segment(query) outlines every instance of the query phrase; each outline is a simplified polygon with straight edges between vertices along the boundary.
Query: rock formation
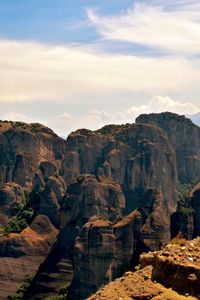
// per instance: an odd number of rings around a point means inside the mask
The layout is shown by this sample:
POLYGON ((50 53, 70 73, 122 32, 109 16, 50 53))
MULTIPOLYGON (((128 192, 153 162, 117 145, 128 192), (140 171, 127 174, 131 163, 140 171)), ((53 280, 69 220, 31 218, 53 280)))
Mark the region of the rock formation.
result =
MULTIPOLYGON (((141 115, 136 124, 116 125, 106 126, 97 131, 82 129, 71 133, 66 141, 60 138, 49 129, 39 124, 28 124, 17 122, 0 122, 0 204, 1 240, 0 259, 10 266, 10 275, 15 274, 17 284, 13 284, 13 290, 9 288, 10 276, 7 285, 0 286, 0 294, 5 295, 15 290, 27 275, 36 272, 34 281, 26 295, 27 299, 41 299, 56 294, 64 287, 69 286, 68 299, 79 300, 87 298, 91 293, 95 293, 101 286, 108 283, 136 264, 142 251, 157 251, 170 240, 170 230, 175 235, 181 232, 190 238, 200 233, 199 214, 199 188, 194 189, 187 199, 183 198, 176 209, 178 178, 184 182, 194 182, 198 177, 198 133, 200 129, 182 117, 165 114, 163 124, 160 120, 155 122, 141 115), (17 220, 25 219, 29 227, 10 234, 7 232, 13 217, 17 220), (189 132, 195 135, 191 139, 191 143, 197 140, 192 151, 186 144, 189 132), (188 174, 181 164, 184 160, 189 170, 188 174), (43 228, 50 228, 47 235, 42 232, 43 228), (184 133, 181 138, 180 128, 184 128, 184 133), (180 159, 179 154, 184 147, 184 151, 180 159), (30 265, 30 257, 34 262, 34 266, 30 265), (36 229, 34 224, 40 224, 36 229), (33 254, 37 253, 37 259, 33 254), (192 168, 194 164, 194 175, 192 168), (24 272, 20 271, 24 267, 24 272)), ((5 281, 5 272, 0 269, 0 278, 5 281)))
POLYGON ((200 184, 198 183, 193 189, 192 191, 185 196, 185 198, 181 199, 178 203, 176 212, 171 216, 171 232, 172 238, 176 236, 180 233, 188 239, 191 239, 195 237, 200 236, 200 184))
POLYGON ((167 135, 176 153, 178 175, 180 183, 197 183, 200 179, 200 151, 199 153, 200 145, 200 128, 196 125, 189 119, 184 116, 180 116, 176 114, 172 113, 163 113, 159 114, 145 114, 141 115, 136 119, 136 123, 141 124, 152 124, 157 126, 161 128, 167 135))
POLYGON ((58 165, 65 151, 65 142, 55 134, 48 128, 38 123, 29 124, 18 122, 13 122, 1 121, 0 124, 0 183, 14 182, 29 190, 31 190, 33 186, 33 181, 35 174, 38 170, 41 163, 46 161, 50 161, 58 165))
POLYGON ((56 238, 58 232, 46 216, 42 216, 40 215, 35 218, 31 225, 18 234, 16 233, 12 233, 8 235, 4 235, 0 236, 0 299, 3 300, 7 299, 7 296, 10 295, 16 291, 27 277, 33 275, 37 270, 42 261, 44 260, 47 254, 50 250, 56 238))
POLYGON ((150 252, 141 256, 140 260, 141 266, 139 271, 126 273, 120 278, 109 284, 100 290, 94 295, 87 300, 96 300, 94 299, 103 300, 136 299, 172 300, 182 300, 186 299, 195 300, 199 299, 200 291, 200 252, 199 248, 200 244, 200 238, 187 242, 184 240, 176 240, 177 244, 174 242, 166 246, 162 251, 154 252, 150 252))

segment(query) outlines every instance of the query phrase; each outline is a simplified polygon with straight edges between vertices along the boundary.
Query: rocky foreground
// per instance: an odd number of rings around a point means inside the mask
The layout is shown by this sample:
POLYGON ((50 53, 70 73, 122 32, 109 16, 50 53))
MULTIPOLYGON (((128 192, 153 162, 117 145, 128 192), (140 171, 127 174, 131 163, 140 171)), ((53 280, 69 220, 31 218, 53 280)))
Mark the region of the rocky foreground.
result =
POLYGON ((155 252, 151 252, 141 255, 140 261, 141 265, 139 270, 135 272, 127 272, 120 278, 109 284, 103 288, 94 295, 87 299, 92 300, 142 300, 146 300, 150 299, 157 300, 180 300, 185 299, 189 300, 196 299, 200 299, 200 238, 187 242, 182 239, 177 239, 176 244, 172 243, 167 245, 163 250, 155 252))

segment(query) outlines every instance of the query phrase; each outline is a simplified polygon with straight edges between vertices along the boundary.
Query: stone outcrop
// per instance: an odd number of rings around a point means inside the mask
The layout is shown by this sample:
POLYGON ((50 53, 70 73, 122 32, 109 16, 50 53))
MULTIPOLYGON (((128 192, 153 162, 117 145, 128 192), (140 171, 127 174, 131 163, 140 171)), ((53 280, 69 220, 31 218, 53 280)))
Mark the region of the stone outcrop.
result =
POLYGON ((175 153, 168 140, 167 136, 157 127, 145 124, 129 124, 120 126, 119 125, 107 126, 96 132, 85 130, 79 130, 73 133, 68 137, 67 144, 67 154, 63 162, 63 177, 69 179, 65 172, 69 173, 72 180, 80 173, 88 173, 106 177, 121 185, 126 199, 126 212, 129 213, 139 206, 141 196, 148 188, 155 188, 161 190, 166 209, 171 212, 174 208, 174 197, 177 180, 175 153))
POLYGON ((1 121, 0 124, 0 183, 14 182, 29 190, 31 190, 33 186, 33 181, 36 171, 38 171, 39 165, 44 161, 49 161, 57 165, 62 158, 65 151, 65 141, 60 138, 48 128, 40 124, 35 123, 29 124, 18 122, 1 121))
POLYGON ((29 294, 29 298, 37 296, 37 299, 43 299, 44 293, 49 295, 53 294, 66 283, 71 284, 73 278, 72 289, 72 299, 84 299, 85 295, 91 294, 91 287, 93 286, 92 291, 96 290, 103 281, 107 282, 106 279, 108 270, 111 266, 113 258, 114 247, 113 247, 115 239, 112 226, 117 220, 123 216, 122 212, 125 207, 125 201, 123 193, 119 185, 115 183, 99 179, 98 181, 94 175, 82 175, 75 182, 68 186, 67 193, 63 199, 60 212, 62 228, 55 244, 46 260, 41 266, 36 276, 36 282, 29 294), (65 283, 60 277, 60 265, 65 265, 65 283), (59 284, 56 278, 59 277, 59 284), (74 273, 72 270, 72 265, 74 268, 74 273), (45 285, 48 281, 48 287, 45 285), (89 275, 90 281, 87 280, 89 275))
POLYGON ((14 182, 9 182, 11 183, 6 183, 1 185, 0 190, 0 224, 1 226, 5 226, 8 222, 9 217, 10 217, 14 216, 19 207, 25 205, 26 199, 26 195, 22 187, 14 182))
POLYGON ((124 300, 122 299, 131 300, 139 300, 137 299, 147 300, 151 299, 152 300, 197 300, 197 298, 195 297, 181 295, 174 291, 170 289, 165 288, 163 285, 156 283, 151 280, 152 268, 151 266, 148 266, 137 272, 126 272, 122 277, 107 285, 101 289, 87 300, 124 300))
POLYGON ((107 285, 87 300, 96 300, 94 299, 103 300, 103 299, 110 300, 126 299, 128 300, 135 299, 174 300, 182 300, 186 299, 195 300, 199 299, 200 291, 200 252, 199 248, 200 244, 200 238, 187 242, 184 240, 176 240, 177 244, 176 245, 174 240, 173 244, 168 244, 163 250, 156 252, 150 252, 141 256, 140 260, 141 266, 139 271, 125 273, 122 277, 107 285))
POLYGON ((183 183, 195 183, 199 181, 200 177, 200 128, 196 125, 189 119, 184 116, 180 116, 176 114, 170 113, 163 113, 159 114, 145 114, 141 115, 136 119, 136 123, 141 124, 152 124, 157 126, 161 128, 167 135, 176 153, 177 166, 179 181, 183 183))
POLYGON ((185 240, 177 239, 174 240, 174 243, 167 245, 164 250, 153 253, 145 254, 141 256, 141 265, 144 266, 151 264, 153 266, 152 275, 152 280, 153 280, 162 284, 166 287, 173 289, 181 294, 187 294, 195 296, 199 298, 200 292, 200 253, 199 249, 200 243, 200 237, 191 241, 187 242, 185 240))
POLYGON ((34 220, 30 226, 23 230, 20 234, 12 233, 8 235, 0 235, 0 240, 0 299, 4 300, 5 299, 19 288, 21 284, 28 276, 32 276, 37 270, 39 266, 44 260, 47 254, 50 250, 56 238, 58 232, 46 216, 38 215, 34 220))
POLYGON ((188 239, 191 239, 195 237, 200 236, 200 184, 198 183, 193 189, 185 198, 181 199, 178 203, 176 212, 171 216, 171 232, 172 238, 176 236, 180 233, 185 237, 188 239))
POLYGON ((84 299, 97 290, 101 286, 113 280, 124 272, 131 264, 135 264, 141 252, 148 249, 158 249, 161 244, 166 242, 169 238, 169 222, 164 223, 166 217, 163 213, 163 200, 160 193, 156 190, 148 190, 142 197, 140 206, 128 216, 123 217, 123 211, 125 207, 125 200, 120 185, 101 177, 98 179, 93 175, 82 175, 75 182, 68 186, 67 192, 62 203, 60 212, 62 228, 58 237, 57 241, 45 262, 41 266, 36 276, 36 281, 29 294, 29 299, 43 299, 44 294, 52 295, 61 288, 64 283, 62 280, 58 283, 57 277, 60 264, 65 264, 65 283, 71 284, 68 296, 68 299, 78 300, 84 299), (75 271, 72 274, 72 265, 75 271))

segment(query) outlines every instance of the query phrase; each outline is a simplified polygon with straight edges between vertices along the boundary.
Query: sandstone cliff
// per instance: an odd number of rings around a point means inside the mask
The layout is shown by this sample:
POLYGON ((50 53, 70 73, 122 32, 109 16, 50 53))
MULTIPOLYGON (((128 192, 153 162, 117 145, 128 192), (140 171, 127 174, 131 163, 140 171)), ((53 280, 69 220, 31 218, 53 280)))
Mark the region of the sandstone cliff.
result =
MULTIPOLYGON (((58 137, 49 129, 39 124, 28 124, 16 122, 1 122, 0 131, 0 221, 3 229, 12 230, 13 217, 20 221, 25 219, 28 227, 22 231, 18 229, 15 238, 2 230, 2 260, 7 259, 7 252, 10 260, 18 261, 19 268, 25 268, 28 272, 17 271, 16 263, 10 264, 10 274, 16 274, 17 285, 13 285, 15 290, 27 275, 36 272, 35 280, 27 294, 27 299, 43 299, 48 296, 56 294, 65 286, 69 286, 68 299, 84 299, 104 285, 113 280, 138 262, 139 256, 143 251, 153 251, 158 250, 170 240, 170 231, 186 233, 188 238, 198 234, 199 226, 198 218, 199 210, 199 193, 195 189, 187 202, 184 198, 182 205, 180 202, 176 213, 177 187, 178 181, 177 170, 178 166, 179 179, 182 172, 177 161, 177 149, 171 140, 169 134, 153 124, 142 124, 110 125, 94 132, 83 129, 71 133, 66 141, 58 137), (41 216, 50 223, 51 229, 50 240, 43 240, 44 235, 38 237, 34 241, 29 229, 41 216), (34 250, 36 254, 41 253, 41 259, 35 262, 34 267, 29 267, 30 259, 34 250), (191 216, 180 216, 181 207, 188 206, 191 210, 191 216)), ((3 294, 10 293, 9 287, 5 286, 3 294)), ((188 161, 189 153, 183 157, 188 161)))
POLYGON ((189 119, 184 116, 180 116, 176 114, 170 113, 163 113, 159 114, 145 114, 141 115, 136 119, 136 123, 151 124, 155 125, 161 128, 167 135, 176 153, 178 174, 180 182, 185 183, 197 183, 200 179, 200 128, 196 125, 189 119))

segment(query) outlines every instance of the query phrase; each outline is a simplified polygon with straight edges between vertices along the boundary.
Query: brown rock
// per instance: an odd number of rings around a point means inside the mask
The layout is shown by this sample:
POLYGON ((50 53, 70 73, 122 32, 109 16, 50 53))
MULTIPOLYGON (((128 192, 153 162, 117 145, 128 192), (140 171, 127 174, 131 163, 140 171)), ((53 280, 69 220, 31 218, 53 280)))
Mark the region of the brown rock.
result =
POLYGON ((39 266, 45 258, 54 242, 58 232, 57 231, 50 222, 46 216, 37 216, 33 222, 30 227, 28 227, 19 234, 10 234, 6 236, 1 235, 0 240, 0 299, 4 300, 7 296, 12 294, 18 289, 23 281, 29 276, 33 275, 37 270, 39 266))
POLYGON ((0 224, 5 226, 8 222, 8 218, 14 215, 15 215, 18 206, 21 205, 25 205, 26 197, 25 193, 22 187, 12 182, 11 183, 7 183, 2 185, 0 188, 0 224))
POLYGON ((156 114, 144 114, 139 116, 136 120, 137 123, 143 123, 152 124, 157 126, 163 129, 168 136, 171 143, 176 152, 177 164, 178 175, 180 182, 185 183, 195 183, 199 180, 200 176, 200 156, 199 152, 200 144, 200 128, 196 125, 189 119, 184 116, 180 116, 176 114, 167 112, 166 113, 156 114))

